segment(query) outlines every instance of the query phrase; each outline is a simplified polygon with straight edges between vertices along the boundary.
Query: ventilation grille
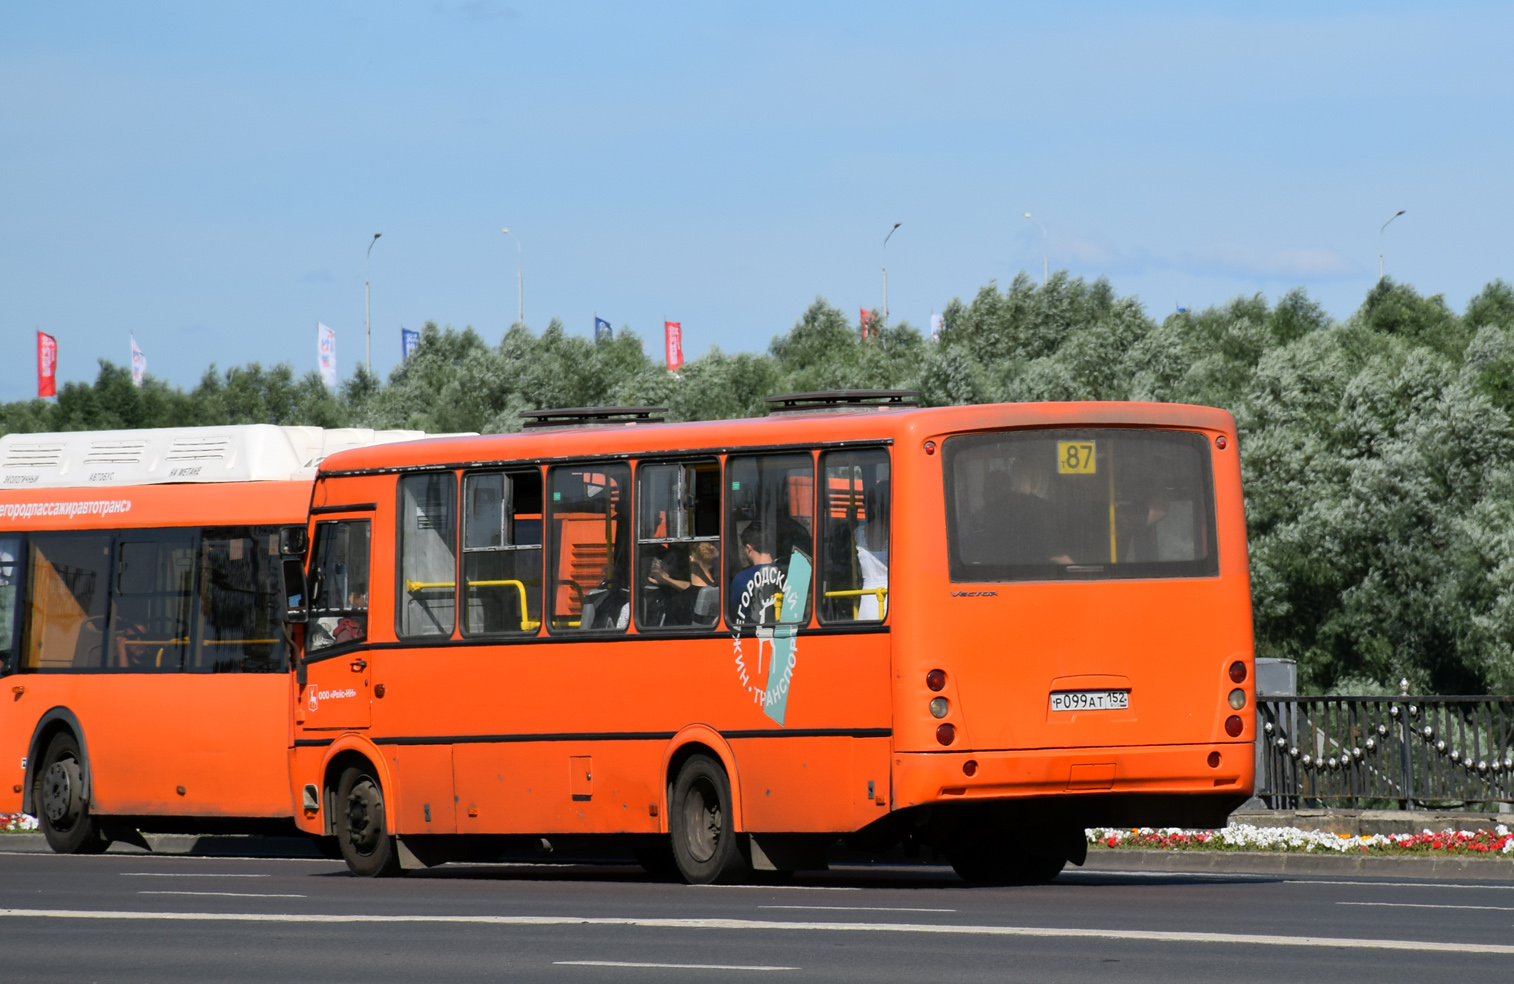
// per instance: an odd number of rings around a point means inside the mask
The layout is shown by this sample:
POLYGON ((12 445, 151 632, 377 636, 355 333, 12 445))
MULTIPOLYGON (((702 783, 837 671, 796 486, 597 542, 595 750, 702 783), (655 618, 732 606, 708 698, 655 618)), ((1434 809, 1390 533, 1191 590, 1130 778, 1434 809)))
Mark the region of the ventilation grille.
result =
POLYGON ((109 440, 93 442, 82 460, 85 465, 96 465, 105 464, 128 465, 141 463, 147 442, 139 440, 109 440))
POLYGON ((61 465, 65 445, 56 443, 41 443, 25 444, 17 443, 9 446, 2 467, 7 469, 12 468, 55 468, 61 465))
POLYGON ((210 438, 178 438, 174 440, 166 456, 166 461, 200 461, 225 459, 230 446, 230 439, 222 437, 210 438))

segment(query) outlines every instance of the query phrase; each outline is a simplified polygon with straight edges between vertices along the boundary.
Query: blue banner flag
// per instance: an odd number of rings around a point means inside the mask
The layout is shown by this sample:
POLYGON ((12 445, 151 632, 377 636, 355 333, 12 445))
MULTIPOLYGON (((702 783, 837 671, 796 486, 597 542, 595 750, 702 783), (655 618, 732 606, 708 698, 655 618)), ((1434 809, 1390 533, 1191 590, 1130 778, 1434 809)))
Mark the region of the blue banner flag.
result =
POLYGON ((595 341, 610 340, 613 335, 611 324, 607 321, 596 316, 594 320, 595 322, 595 341))
POLYGON ((417 350, 420 340, 420 332, 401 328, 402 340, 402 361, 407 359, 417 350))

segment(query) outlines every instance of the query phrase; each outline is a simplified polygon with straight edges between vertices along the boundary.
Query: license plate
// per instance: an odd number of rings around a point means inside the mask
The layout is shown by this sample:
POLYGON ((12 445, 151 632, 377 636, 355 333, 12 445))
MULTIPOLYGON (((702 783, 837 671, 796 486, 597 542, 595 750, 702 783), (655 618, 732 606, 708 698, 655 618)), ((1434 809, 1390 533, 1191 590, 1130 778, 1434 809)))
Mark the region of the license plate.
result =
POLYGON ((1127 709, 1129 705, 1129 691, 1107 690, 1054 692, 1050 694, 1051 711, 1078 711, 1127 709))

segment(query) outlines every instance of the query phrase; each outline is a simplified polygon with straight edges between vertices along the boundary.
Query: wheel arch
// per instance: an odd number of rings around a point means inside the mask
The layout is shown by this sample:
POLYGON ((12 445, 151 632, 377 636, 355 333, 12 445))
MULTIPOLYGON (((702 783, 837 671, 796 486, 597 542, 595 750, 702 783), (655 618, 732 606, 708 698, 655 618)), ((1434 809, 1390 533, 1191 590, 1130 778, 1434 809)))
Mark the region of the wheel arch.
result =
POLYGON ((38 768, 47 748, 56 736, 62 733, 71 733, 78 744, 83 761, 81 770, 83 774, 81 794, 84 802, 93 810, 92 766, 85 731, 72 709, 62 705, 52 707, 42 714, 35 725, 28 747, 23 789, 22 812, 33 816, 37 815, 34 793, 38 768))
POLYGON ((385 822, 391 833, 396 830, 396 807, 397 791, 394 777, 385 758, 371 741, 359 735, 346 735, 336 741, 328 750, 321 764, 321 794, 323 806, 323 828, 326 836, 335 836, 335 800, 341 772, 351 766, 367 765, 377 773, 384 793, 385 822))
POLYGON ((688 758, 696 754, 705 753, 717 759, 725 770, 730 788, 733 818, 733 832, 744 832, 743 813, 743 802, 735 756, 726 739, 715 728, 701 724, 687 725, 675 735, 665 750, 663 758, 659 831, 665 833, 670 831, 668 812, 670 808, 671 790, 679 769, 688 758))

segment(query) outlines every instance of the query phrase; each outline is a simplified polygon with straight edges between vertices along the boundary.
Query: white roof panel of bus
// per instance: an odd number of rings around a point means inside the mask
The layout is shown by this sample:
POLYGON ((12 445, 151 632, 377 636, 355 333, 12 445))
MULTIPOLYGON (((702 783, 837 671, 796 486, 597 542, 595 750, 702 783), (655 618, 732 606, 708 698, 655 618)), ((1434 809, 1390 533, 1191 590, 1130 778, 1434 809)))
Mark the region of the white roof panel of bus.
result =
POLYGON ((0 438, 0 488, 104 487, 176 483, 207 483, 285 480, 310 476, 324 458, 340 450, 426 438, 422 431, 256 425, 12 434, 0 438))

